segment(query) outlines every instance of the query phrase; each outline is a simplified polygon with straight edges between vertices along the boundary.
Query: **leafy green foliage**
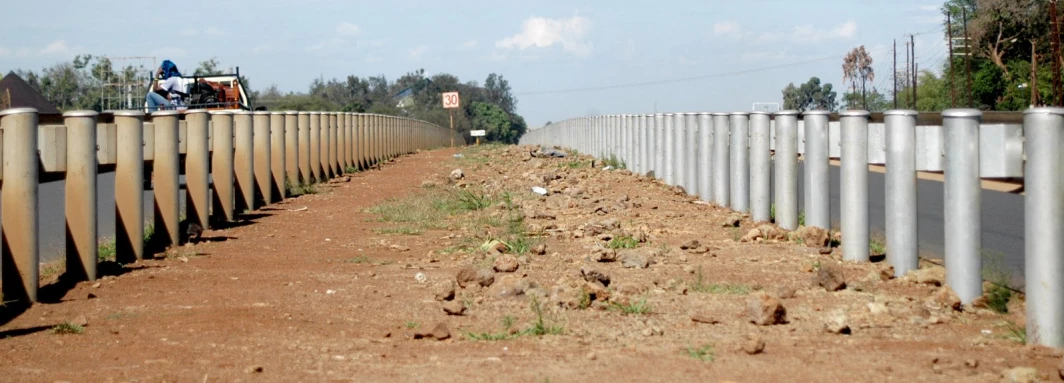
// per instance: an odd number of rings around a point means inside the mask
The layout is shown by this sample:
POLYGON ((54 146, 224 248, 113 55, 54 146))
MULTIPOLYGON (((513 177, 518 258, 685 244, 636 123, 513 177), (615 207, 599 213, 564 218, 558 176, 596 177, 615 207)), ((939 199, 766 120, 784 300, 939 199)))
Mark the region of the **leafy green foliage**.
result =
POLYGON ((705 362, 713 362, 715 359, 715 355, 713 347, 711 344, 705 344, 700 348, 694 349, 696 348, 688 347, 686 351, 689 357, 705 362))
POLYGON ((812 110, 822 110, 835 111, 838 107, 836 99, 836 93, 833 89, 832 84, 828 83, 821 84, 821 80, 817 77, 811 77, 807 83, 796 86, 792 83, 788 84, 783 90, 784 109, 803 111, 812 110))
POLYGON ((621 312, 628 315, 645 315, 651 313, 653 309, 647 302, 645 298, 635 302, 630 302, 622 304, 621 303, 611 302, 610 309, 621 312))
POLYGON ((638 247, 639 241, 631 236, 623 235, 621 236, 615 237, 608 243, 608 247, 612 249, 632 249, 638 247))
POLYGON ((80 334, 84 332, 84 328, 77 324, 67 321, 66 321, 57 325, 52 328, 52 332, 55 334, 80 334))

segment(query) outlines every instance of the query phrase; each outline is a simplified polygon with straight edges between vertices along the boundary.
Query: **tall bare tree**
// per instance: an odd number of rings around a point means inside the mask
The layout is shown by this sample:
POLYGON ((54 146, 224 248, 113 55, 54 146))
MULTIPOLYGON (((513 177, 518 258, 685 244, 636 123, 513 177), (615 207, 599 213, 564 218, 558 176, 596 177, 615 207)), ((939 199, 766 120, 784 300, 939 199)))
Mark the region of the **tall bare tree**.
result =
POLYGON ((843 73, 843 82, 849 81, 851 85, 852 93, 857 93, 857 88, 859 82, 860 84, 862 102, 867 110, 867 94, 866 90, 867 82, 875 80, 875 73, 872 67, 873 59, 868 53, 863 45, 862 45, 850 51, 844 58, 842 67, 843 73))

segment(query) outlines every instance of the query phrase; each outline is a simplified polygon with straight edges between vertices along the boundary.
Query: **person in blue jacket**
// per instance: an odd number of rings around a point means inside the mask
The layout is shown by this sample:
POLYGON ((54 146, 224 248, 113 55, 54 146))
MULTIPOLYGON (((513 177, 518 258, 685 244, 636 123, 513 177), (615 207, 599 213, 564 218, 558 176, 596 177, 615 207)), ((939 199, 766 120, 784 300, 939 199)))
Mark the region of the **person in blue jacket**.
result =
POLYGON ((182 104, 182 98, 185 94, 184 84, 177 66, 170 60, 164 60, 154 75, 163 81, 156 83, 155 88, 146 95, 146 100, 149 111, 164 109, 168 106, 177 106, 182 104))

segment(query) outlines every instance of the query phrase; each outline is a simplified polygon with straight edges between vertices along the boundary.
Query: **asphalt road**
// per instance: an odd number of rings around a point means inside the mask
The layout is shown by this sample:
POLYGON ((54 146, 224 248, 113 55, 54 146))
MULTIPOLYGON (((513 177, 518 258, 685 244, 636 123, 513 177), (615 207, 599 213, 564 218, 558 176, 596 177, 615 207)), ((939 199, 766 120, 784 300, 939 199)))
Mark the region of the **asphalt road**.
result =
MULTIPOLYGON (((1024 284, 1024 196, 1015 194, 983 189, 981 196, 982 220, 982 245, 984 249, 984 267, 994 262, 1011 274, 1013 287, 1022 288, 1024 284)), ((944 184, 938 181, 918 179, 917 188, 918 240, 921 257, 941 259, 944 253, 944 184)), ((869 170, 869 219, 872 238, 884 238, 885 228, 885 174, 869 170)), ((841 215, 839 195, 840 191, 840 167, 830 166, 830 191, 832 226, 838 227, 841 215)), ((804 209, 804 166, 799 163, 799 209, 804 209)))

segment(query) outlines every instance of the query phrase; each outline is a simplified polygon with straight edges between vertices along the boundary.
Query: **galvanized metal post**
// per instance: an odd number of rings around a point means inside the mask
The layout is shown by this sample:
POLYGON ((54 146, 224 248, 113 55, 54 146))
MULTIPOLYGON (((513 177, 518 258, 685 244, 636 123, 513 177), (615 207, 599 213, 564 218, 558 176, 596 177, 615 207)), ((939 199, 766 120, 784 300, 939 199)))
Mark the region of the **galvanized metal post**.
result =
POLYGON ((321 112, 311 112, 310 116, 309 145, 309 163, 311 175, 314 183, 321 182, 324 180, 322 172, 321 159, 321 149, 322 145, 321 140, 322 135, 321 130, 321 112))
POLYGON ((285 156, 284 154, 286 176, 284 185, 286 198, 288 191, 288 187, 300 184, 299 159, 300 161, 300 145, 299 132, 298 113, 293 111, 285 111, 284 116, 285 156))
POLYGON ((287 197, 285 185, 286 183, 286 133, 285 114, 282 112, 273 112, 270 114, 271 176, 271 186, 270 199, 266 202, 271 203, 279 202, 287 197))
POLYGON ((66 258, 66 274, 74 280, 84 280, 93 281, 97 280, 98 250, 97 237, 98 233, 97 222, 97 166, 96 133, 97 111, 74 111, 63 114, 67 135, 67 166, 65 178, 66 258))
POLYGON ((637 174, 643 175, 648 171, 649 167, 648 145, 651 139, 650 132, 648 128, 648 116, 645 114, 640 114, 637 118, 638 133, 637 134, 638 159, 636 169, 637 174))
POLYGON ((1025 242, 1026 329, 1029 343, 1051 347, 1064 347, 1064 281, 1061 277, 1064 273, 1064 238, 1061 234, 1064 229, 1064 183, 1062 177, 1064 170, 1064 108, 1032 108, 1024 112, 1024 130, 1027 160, 1024 168, 1025 212, 1024 218, 1025 242))
POLYGON ((713 163, 714 169, 712 174, 713 180, 713 202, 717 205, 723 207, 728 207, 730 200, 730 121, 728 113, 713 113, 713 120, 714 132, 713 163))
POLYGON ((731 113, 730 119, 731 135, 730 194, 731 208, 736 211, 747 212, 749 208, 749 159, 748 155, 749 137, 749 114, 745 112, 731 113))
POLYGON ((116 258, 119 263, 130 263, 144 259, 144 213, 143 202, 144 168, 143 112, 126 110, 114 112, 117 136, 117 159, 115 169, 116 235, 116 258))
POLYGON ((187 128, 186 135, 185 175, 186 183, 186 218, 189 223, 194 223, 205 229, 209 229, 210 187, 210 166, 209 125, 208 120, 209 116, 206 110, 189 110, 184 113, 187 128))
POLYGON ((311 123, 311 112, 298 112, 297 116, 298 132, 298 148, 297 152, 300 177, 292 181, 301 184, 310 184, 316 181, 311 164, 311 148, 317 143, 310 140, 312 136, 310 127, 311 123))
POLYGON ((863 262, 869 261, 868 179, 868 132, 869 112, 862 110, 849 110, 840 113, 841 153, 840 157, 841 167, 840 185, 841 225, 843 233, 841 244, 844 260, 863 262))
POLYGON ((700 191, 698 181, 698 144, 697 113, 689 113, 684 113, 684 124, 686 131, 685 144, 686 186, 687 194, 694 196, 698 196, 700 191))
POLYGON ((979 128, 982 112, 974 109, 949 109, 942 112, 945 135, 945 180, 944 191, 945 207, 944 211, 945 235, 944 250, 947 282, 965 305, 982 295, 981 256, 981 187, 979 149, 979 128))
POLYGON ((0 269, 2 285, 3 299, 35 303, 38 299, 39 277, 39 258, 38 154, 38 110, 31 108, 13 108, 0 111, 0 124, 3 136, 3 191, 0 195, 0 210, 4 213, 0 217, 4 245, 0 269))
POLYGON ((219 221, 231 222, 235 219, 234 210, 235 201, 234 182, 234 152, 233 113, 226 111, 213 111, 210 116, 213 129, 212 171, 211 175, 214 193, 214 208, 212 213, 219 221))
POLYGON ((338 144, 339 134, 339 117, 337 113, 328 113, 329 119, 328 142, 328 153, 327 164, 330 171, 329 173, 332 177, 336 177, 344 171, 340 166, 338 160, 338 152, 339 148, 338 144))
POLYGON ((886 247, 891 250, 887 253, 888 261, 894 268, 895 276, 900 277, 918 268, 917 172, 916 171, 916 122, 917 112, 910 110, 891 110, 884 113, 886 141, 886 178, 885 183, 886 247))
POLYGON ((234 113, 235 134, 234 139, 234 170, 236 177, 237 202, 236 207, 237 211, 250 211, 255 210, 255 196, 254 141, 253 121, 251 112, 241 111, 234 113))
POLYGON ((673 153, 673 184, 682 187, 686 190, 687 188, 686 184, 687 158, 685 138, 686 138, 686 130, 684 117, 684 113, 675 113, 673 116, 674 144, 670 149, 673 153))
POLYGON ((699 192, 700 199, 706 202, 713 202, 713 192, 713 121, 712 114, 703 112, 698 114, 698 125, 699 137, 698 144, 699 148, 698 152, 699 192))
POLYGON ((750 113, 750 151, 749 155, 750 169, 750 205, 751 219, 755 222, 766 222, 771 220, 771 207, 770 188, 772 164, 771 143, 771 114, 759 111, 750 113))
POLYGON ((666 160, 665 149, 667 142, 666 137, 668 134, 665 125, 666 116, 660 112, 654 115, 653 123, 654 139, 654 149, 653 153, 654 159, 654 171, 656 179, 664 180, 666 172, 665 168, 666 160))
POLYGON ((338 168, 339 174, 346 174, 350 164, 348 157, 348 133, 350 126, 350 113, 340 113, 337 118, 338 120, 336 145, 337 149, 336 160, 338 168))
POLYGON ((775 155, 774 184, 775 218, 776 224, 785 230, 796 230, 798 225, 797 185, 797 111, 787 110, 777 112, 775 118, 775 155))
MULTIPOLYGON (((272 167, 270 112, 260 111, 253 114, 253 145, 254 149, 252 158, 254 165, 255 190, 259 196, 255 199, 263 204, 269 204, 271 201, 271 191, 273 187, 271 165, 272 167)), ((254 206, 260 206, 258 202, 254 206)))
POLYGON ((820 110, 808 111, 803 114, 805 134, 805 175, 804 179, 805 189, 804 197, 805 215, 805 226, 815 227, 827 230, 831 228, 830 199, 829 125, 828 118, 831 112, 820 110))
POLYGON ((153 165, 154 189, 154 203, 155 245, 163 247, 180 245, 179 229, 180 215, 180 185, 179 181, 180 169, 179 136, 179 111, 165 110, 152 113, 152 119, 154 127, 154 143, 155 147, 153 165))
POLYGON ((667 185, 675 185, 674 173, 675 169, 674 160, 675 152, 674 150, 676 137, 675 133, 673 113, 666 113, 663 117, 664 126, 662 130, 665 137, 663 148, 659 149, 664 153, 664 175, 663 179, 667 185))

